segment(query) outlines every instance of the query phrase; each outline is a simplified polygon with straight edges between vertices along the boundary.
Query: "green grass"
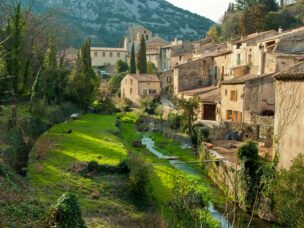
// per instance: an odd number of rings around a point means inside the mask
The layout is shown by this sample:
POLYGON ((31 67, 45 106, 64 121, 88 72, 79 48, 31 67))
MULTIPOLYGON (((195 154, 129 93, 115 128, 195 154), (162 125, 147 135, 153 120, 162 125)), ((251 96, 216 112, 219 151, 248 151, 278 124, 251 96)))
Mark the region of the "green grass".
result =
POLYGON ((127 176, 118 174, 104 175, 98 175, 91 178, 85 178, 77 175, 73 175, 67 170, 73 162, 90 161, 96 161, 100 164, 116 165, 123 159, 127 157, 127 149, 119 137, 119 130, 115 127, 116 117, 109 115, 101 115, 89 114, 83 116, 78 120, 60 124, 54 127, 47 133, 41 137, 51 136, 52 145, 43 159, 39 160, 35 160, 36 152, 33 151, 28 171, 28 177, 32 188, 34 188, 40 200, 49 204, 53 204, 65 191, 69 190, 73 192, 78 196, 83 215, 88 225, 92 227, 98 226, 113 227, 121 227, 123 218, 127 218, 131 221, 136 222, 141 221, 146 214, 131 202, 124 188, 127 180, 127 176), (96 192, 100 194, 99 199, 92 199, 91 195, 96 192), (61 133, 72 129, 72 134, 63 134, 61 133))

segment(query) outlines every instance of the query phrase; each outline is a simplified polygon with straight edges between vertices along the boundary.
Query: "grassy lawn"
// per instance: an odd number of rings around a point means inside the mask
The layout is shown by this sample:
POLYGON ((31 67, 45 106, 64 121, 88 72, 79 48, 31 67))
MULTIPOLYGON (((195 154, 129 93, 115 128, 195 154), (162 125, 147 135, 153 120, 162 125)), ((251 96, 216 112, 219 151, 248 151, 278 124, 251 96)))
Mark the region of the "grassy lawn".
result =
POLYGON ((47 153, 41 160, 36 160, 37 151, 33 151, 28 172, 28 176, 31 185, 35 190, 40 200, 52 204, 67 190, 74 192, 78 196, 83 213, 83 216, 89 227, 121 227, 125 224, 141 224, 145 216, 145 210, 136 206, 130 200, 124 188, 128 176, 117 174, 98 175, 91 178, 85 178, 78 175, 73 175, 68 170, 72 163, 76 161, 96 161, 100 164, 116 165, 123 159, 127 157, 127 149, 122 142, 119 136, 119 130, 115 127, 116 117, 109 115, 100 115, 90 114, 83 116, 78 120, 60 124, 54 127, 47 133, 40 137, 36 144, 41 140, 42 143, 46 141, 42 137, 49 137, 51 138, 47 153), (71 134, 61 134, 69 130, 73 130, 71 134), (92 197, 97 194, 99 197, 92 197))

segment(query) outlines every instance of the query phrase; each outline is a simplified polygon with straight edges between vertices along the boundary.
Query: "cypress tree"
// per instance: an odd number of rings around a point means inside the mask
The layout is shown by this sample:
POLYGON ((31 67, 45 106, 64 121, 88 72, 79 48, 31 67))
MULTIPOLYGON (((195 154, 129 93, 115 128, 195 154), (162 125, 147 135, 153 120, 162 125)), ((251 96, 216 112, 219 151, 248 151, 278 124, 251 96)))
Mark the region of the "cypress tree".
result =
POLYGON ((135 53, 134 42, 133 42, 131 51, 130 66, 130 72, 131 74, 135 74, 136 72, 136 66, 135 53))
POLYGON ((147 67, 146 52, 146 48, 144 36, 142 36, 140 43, 140 48, 137 55, 137 68, 140 74, 146 74, 147 72, 147 67))

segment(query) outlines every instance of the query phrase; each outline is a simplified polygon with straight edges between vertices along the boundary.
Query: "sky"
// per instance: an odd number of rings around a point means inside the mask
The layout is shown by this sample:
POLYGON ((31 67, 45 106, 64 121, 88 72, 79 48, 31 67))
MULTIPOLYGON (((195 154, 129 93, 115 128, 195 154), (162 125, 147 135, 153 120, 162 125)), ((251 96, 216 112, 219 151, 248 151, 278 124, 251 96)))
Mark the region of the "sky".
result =
POLYGON ((216 22, 219 22, 220 18, 224 15, 224 13, 228 8, 229 2, 232 2, 232 0, 166 0, 176 6, 200 15, 208 18, 211 19, 216 22))

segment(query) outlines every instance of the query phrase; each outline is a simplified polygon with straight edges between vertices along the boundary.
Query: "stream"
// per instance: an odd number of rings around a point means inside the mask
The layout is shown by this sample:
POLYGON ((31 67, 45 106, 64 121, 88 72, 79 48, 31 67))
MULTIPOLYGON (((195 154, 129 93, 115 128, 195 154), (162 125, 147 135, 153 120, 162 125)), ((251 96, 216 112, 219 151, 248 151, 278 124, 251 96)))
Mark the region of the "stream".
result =
MULTIPOLYGON (((221 224, 221 228, 227 228, 232 227, 232 222, 227 220, 227 218, 223 215, 225 214, 213 206, 212 202, 208 209, 212 216, 221 224)), ((195 169, 188 164, 174 164, 182 161, 176 160, 169 160, 170 163, 177 169, 185 172, 190 175, 199 177, 203 174, 201 174, 195 169)), ((142 144, 145 145, 148 150, 152 153, 159 158, 163 158, 167 156, 156 150, 155 142, 150 138, 146 136, 142 138, 142 144)), ((250 216, 247 214, 242 212, 238 212, 237 215, 238 219, 241 219, 238 221, 241 221, 238 227, 243 228, 247 227, 250 219, 250 216)), ((254 218, 252 222, 251 227, 264 228, 268 228, 272 227, 271 224, 267 223, 262 220, 254 218)), ((223 205, 224 209, 225 205, 223 205)))

